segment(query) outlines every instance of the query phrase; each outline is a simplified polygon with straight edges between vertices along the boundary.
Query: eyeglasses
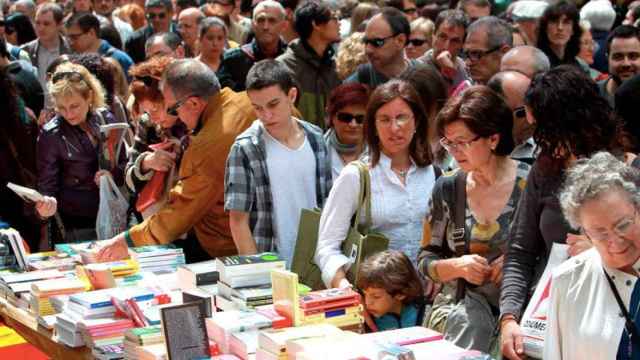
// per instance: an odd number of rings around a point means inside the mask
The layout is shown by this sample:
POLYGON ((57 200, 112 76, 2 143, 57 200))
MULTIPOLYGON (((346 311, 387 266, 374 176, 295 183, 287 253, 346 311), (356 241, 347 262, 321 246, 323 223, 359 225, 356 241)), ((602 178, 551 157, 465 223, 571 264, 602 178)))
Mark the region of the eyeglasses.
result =
POLYGON ((406 125, 409 121, 413 119, 413 116, 408 114, 400 114, 394 118, 386 117, 388 116, 380 117, 376 118, 376 123, 381 126, 384 127, 390 127, 392 123, 395 123, 397 127, 402 127, 406 125))
POLYGON ((480 139, 482 137, 478 135, 474 138, 468 141, 452 142, 447 139, 444 137, 439 140, 440 143, 445 150, 449 152, 460 150, 466 150, 470 147, 472 143, 480 139))
POLYGON ((355 120, 357 124, 361 124, 365 121, 365 116, 361 114, 355 115, 350 113, 342 112, 338 112, 335 118, 341 122, 348 124, 355 120))
POLYGON ((52 83, 55 83, 54 84, 63 79, 67 79, 75 82, 84 81, 83 75, 78 72, 74 71, 65 71, 61 72, 55 72, 52 78, 52 83))
POLYGON ((407 43, 407 46, 410 45, 417 47, 423 46, 427 41, 426 39, 409 39, 407 43))
POLYGON ((72 41, 76 41, 77 40, 83 35, 87 33, 88 32, 82 32, 75 34, 67 33, 67 37, 72 41))
MULTIPOLYGON (((634 209, 634 213, 632 216, 626 217, 621 220, 613 226, 612 231, 614 233, 619 237, 624 238, 629 234, 633 227, 636 221, 637 213, 637 209, 634 209)), ((610 238, 611 234, 607 231, 602 231, 594 233, 589 233, 582 227, 582 233, 588 237, 592 242, 604 243, 610 238)))
POLYGON ((165 19, 167 16, 167 14, 163 12, 161 13, 147 13, 147 15, 146 15, 149 20, 154 20, 156 17, 161 20, 165 19))
POLYGON ((417 9, 415 8, 407 8, 402 10, 404 14, 411 15, 416 13, 417 11, 417 9))
POLYGON ((478 61, 485 56, 498 50, 503 46, 499 45, 491 49, 485 51, 481 50, 462 50, 460 54, 461 58, 465 60, 468 59, 472 61, 478 61))
POLYGON ((166 110, 166 114, 172 116, 178 116, 178 110, 189 98, 193 97, 193 95, 189 95, 184 98, 183 99, 178 101, 173 105, 166 110))
POLYGON ((379 48, 385 45, 386 40, 387 40, 396 36, 396 34, 381 38, 374 38, 370 39, 366 37, 362 40, 366 47, 366 45, 371 45, 376 48, 379 48))
POLYGON ((151 76, 135 76, 134 79, 143 83, 146 87, 157 88, 158 88, 159 79, 158 81, 158 79, 151 76))
POLYGON ((524 106, 520 106, 513 110, 513 115, 517 118, 525 118, 526 116, 526 111, 524 106))

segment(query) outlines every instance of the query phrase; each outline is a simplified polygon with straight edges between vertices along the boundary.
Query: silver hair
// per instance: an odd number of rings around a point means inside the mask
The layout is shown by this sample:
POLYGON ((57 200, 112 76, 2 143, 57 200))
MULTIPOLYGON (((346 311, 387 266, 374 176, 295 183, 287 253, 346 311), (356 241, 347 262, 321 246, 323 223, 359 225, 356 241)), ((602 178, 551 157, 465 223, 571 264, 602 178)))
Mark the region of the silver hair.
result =
POLYGON ((36 3, 32 0, 18 0, 13 3, 15 5, 23 5, 27 7, 30 11, 35 12, 36 8, 36 3))
POLYGON ((220 91, 220 84, 214 72, 205 64, 195 59, 181 59, 173 62, 169 65, 164 74, 162 80, 162 86, 168 86, 171 91, 176 98, 182 98, 188 96, 194 96, 206 99, 216 94, 220 91))
POLYGON ((627 165, 608 152, 598 152, 588 159, 581 160, 568 170, 559 197, 561 207, 565 217, 572 227, 578 229, 581 225, 579 213, 582 206, 588 201, 596 199, 605 194, 615 191, 623 191, 627 196, 629 200, 636 208, 640 208, 640 192, 638 186, 640 182, 640 173, 637 169, 627 165))
POLYGON ((585 20, 589 22, 594 30, 605 31, 611 30, 616 18, 616 13, 613 7, 609 1, 593 0, 585 4, 580 11, 580 20, 585 20))
POLYGON ((284 19, 286 16, 286 12, 283 6, 278 2, 274 0, 267 0, 259 2, 254 9, 252 17, 255 21, 255 16, 266 9, 271 8, 279 10, 279 11, 281 15, 281 19, 284 19))
POLYGON ((550 61, 546 54, 543 51, 536 47, 528 45, 521 45, 523 46, 518 46, 511 49, 504 55, 503 60, 515 55, 517 53, 522 52, 526 52, 528 53, 526 57, 531 59, 534 74, 545 72, 550 70, 551 66, 550 61))
POLYGON ((476 31, 486 31, 488 36, 487 39, 487 45, 489 49, 497 47, 501 45, 513 46, 513 37, 511 27, 507 22, 494 16, 486 16, 475 21, 467 28, 467 37, 472 33, 476 31))
POLYGON ((201 37, 205 35, 209 30, 209 29, 213 27, 222 29, 226 37, 228 34, 228 30, 226 25, 223 20, 217 17, 206 17, 200 22, 199 27, 199 36, 201 37))

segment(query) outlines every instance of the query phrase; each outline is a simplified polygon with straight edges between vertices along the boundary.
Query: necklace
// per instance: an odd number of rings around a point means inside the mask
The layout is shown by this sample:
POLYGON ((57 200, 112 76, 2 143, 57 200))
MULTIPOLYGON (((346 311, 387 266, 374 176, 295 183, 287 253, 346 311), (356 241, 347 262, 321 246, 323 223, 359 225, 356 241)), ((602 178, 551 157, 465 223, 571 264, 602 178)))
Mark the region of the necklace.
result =
POLYGON ((396 169, 392 167, 391 169, 398 175, 403 178, 407 178, 406 177, 409 171, 409 169, 403 170, 396 169))

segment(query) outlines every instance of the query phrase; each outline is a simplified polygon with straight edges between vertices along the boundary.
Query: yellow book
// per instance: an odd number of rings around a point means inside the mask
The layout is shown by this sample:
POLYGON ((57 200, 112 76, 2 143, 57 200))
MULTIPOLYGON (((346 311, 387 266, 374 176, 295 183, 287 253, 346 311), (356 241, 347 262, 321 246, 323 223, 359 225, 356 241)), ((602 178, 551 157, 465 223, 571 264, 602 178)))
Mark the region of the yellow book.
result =
POLYGON ((300 325, 299 312, 298 278, 298 275, 290 271, 278 269, 271 270, 271 277, 273 292, 273 301, 274 309, 280 314, 291 320, 295 327, 300 325))

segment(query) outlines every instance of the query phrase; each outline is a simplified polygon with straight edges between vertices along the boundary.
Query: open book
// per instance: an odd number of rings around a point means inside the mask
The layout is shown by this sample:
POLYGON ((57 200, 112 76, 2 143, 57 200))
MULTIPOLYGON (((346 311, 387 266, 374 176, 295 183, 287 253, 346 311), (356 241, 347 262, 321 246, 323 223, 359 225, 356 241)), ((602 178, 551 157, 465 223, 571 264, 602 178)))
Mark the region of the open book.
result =
POLYGON ((33 189, 25 187, 9 182, 6 186, 13 191, 23 199, 22 200, 35 202, 44 201, 44 196, 37 191, 33 189))

